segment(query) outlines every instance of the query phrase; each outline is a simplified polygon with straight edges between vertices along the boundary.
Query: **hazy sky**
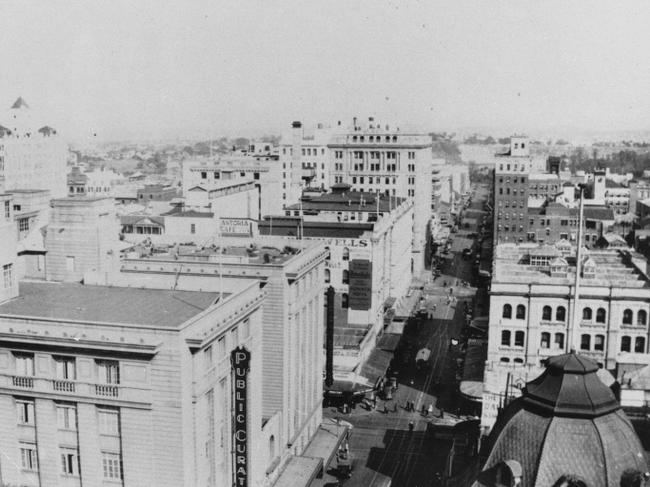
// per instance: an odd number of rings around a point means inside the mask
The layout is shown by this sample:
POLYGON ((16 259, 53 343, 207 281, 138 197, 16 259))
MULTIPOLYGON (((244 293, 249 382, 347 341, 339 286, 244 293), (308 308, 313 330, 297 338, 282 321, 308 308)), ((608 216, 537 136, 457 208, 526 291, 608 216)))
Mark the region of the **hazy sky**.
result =
POLYGON ((415 123, 427 129, 450 130, 465 126, 530 130, 563 127, 583 129, 650 129, 650 2, 549 1, 424 1, 420 2, 294 1, 120 1, 0 2, 0 107, 9 106, 19 94, 71 138, 82 139, 95 132, 102 139, 260 133, 283 130, 294 119, 313 122, 374 115, 384 120, 415 123))

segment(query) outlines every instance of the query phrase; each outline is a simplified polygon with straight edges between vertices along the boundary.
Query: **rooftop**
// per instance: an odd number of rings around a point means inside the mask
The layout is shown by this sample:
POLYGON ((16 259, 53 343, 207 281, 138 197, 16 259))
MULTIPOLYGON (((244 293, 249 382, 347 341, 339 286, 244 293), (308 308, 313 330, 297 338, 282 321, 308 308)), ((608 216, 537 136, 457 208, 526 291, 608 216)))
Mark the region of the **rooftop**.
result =
POLYGON ((205 310, 215 303, 219 297, 218 293, 160 290, 99 286, 90 286, 73 283, 31 282, 24 281, 19 283, 19 296, 0 305, 0 316, 30 317, 36 319, 146 325, 167 328, 175 328, 194 316, 205 310))
MULTIPOLYGON (((494 265, 493 284, 514 284, 573 285, 575 278, 575 247, 560 248, 556 245, 514 244, 501 244, 496 247, 494 265), (553 258, 563 255, 569 264, 565 277, 551 276, 550 269, 541 259, 548 259, 549 264, 553 258)), ((632 252, 608 249, 604 250, 584 250, 584 257, 592 260, 595 264, 593 277, 582 277, 581 286, 611 286, 619 288, 641 288, 650 286, 648 280, 634 264, 632 259, 643 259, 643 257, 632 252)))
POLYGON ((321 194, 316 196, 306 195, 301 198, 301 203, 296 204, 286 207, 286 210, 299 210, 302 208, 303 212, 312 211, 343 211, 366 212, 388 212, 395 208, 405 201, 405 198, 395 197, 389 197, 378 193, 366 192, 346 191, 321 194))

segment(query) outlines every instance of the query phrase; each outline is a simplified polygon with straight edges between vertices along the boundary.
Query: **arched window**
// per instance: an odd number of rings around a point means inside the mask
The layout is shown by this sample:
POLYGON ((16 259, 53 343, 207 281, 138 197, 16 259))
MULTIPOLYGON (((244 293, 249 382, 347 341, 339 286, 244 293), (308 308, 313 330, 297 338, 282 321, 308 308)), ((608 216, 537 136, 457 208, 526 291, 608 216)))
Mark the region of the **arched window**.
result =
POLYGON ((511 338, 511 332, 508 330, 503 330, 501 334, 501 345, 504 346, 510 346, 511 338))
POLYGON ((621 339, 621 344, 620 348, 621 352, 630 352, 631 350, 631 337, 629 336, 623 336, 621 339))
POLYGON ((343 249, 342 258, 343 261, 348 261, 349 259, 349 249, 348 247, 344 247, 343 249))
POLYGON ((564 334, 562 333, 555 333, 554 340, 554 347, 559 349, 563 349, 564 347, 564 334))
POLYGON ((502 317, 504 318, 508 318, 508 319, 512 317, 512 307, 510 304, 506 304, 503 306, 503 310, 502 317))
POLYGON ((646 325, 647 321, 647 312, 644 310, 639 310, 637 316, 637 324, 640 325, 646 325))
POLYGON ((637 353, 645 353, 645 337, 639 336, 635 338, 635 345, 634 352, 637 353))
POLYGON ((515 334, 514 346, 521 347, 525 346, 524 345, 525 335, 524 331, 516 331, 515 334))
POLYGON ((549 321, 552 319, 552 308, 549 306, 545 306, 543 307, 542 316, 542 320, 549 321))
POLYGON ((605 339, 604 335, 595 335, 594 346, 594 350, 599 351, 604 351, 604 347, 605 339))
POLYGON ((566 308, 563 306, 559 306, 556 310, 556 321, 563 322, 565 321, 566 317, 566 308))
POLYGON ((583 308, 582 319, 586 321, 591 321, 592 319, 592 309, 588 307, 584 307, 586 308, 583 308))
POLYGON ((603 308, 599 308, 597 311, 596 318, 596 322, 599 323, 605 323, 606 321, 606 310, 603 308))
POLYGON ((541 348, 546 349, 550 348, 550 333, 546 332, 542 332, 541 335, 541 348))
POLYGON ((325 269, 325 283, 330 283, 330 271, 329 269, 325 269))
POLYGON ((276 450, 275 443, 275 439, 274 435, 271 435, 269 439, 269 459, 273 460, 274 458, 275 460, 276 455, 275 448, 276 450))
POLYGON ((623 324, 632 324, 632 318, 633 314, 631 310, 629 309, 625 309, 623 313, 623 324))
POLYGON ((582 334, 581 336, 580 349, 583 350, 590 350, 591 346, 591 335, 587 334, 582 334))
POLYGON ((342 284, 348 284, 349 282, 349 271, 347 270, 343 270, 342 273, 342 284))
POLYGON ((516 306, 516 318, 519 319, 525 319, 526 311, 526 309, 524 305, 520 304, 516 306))
POLYGON ((341 297, 341 304, 342 308, 348 308, 348 295, 347 293, 343 293, 341 297))

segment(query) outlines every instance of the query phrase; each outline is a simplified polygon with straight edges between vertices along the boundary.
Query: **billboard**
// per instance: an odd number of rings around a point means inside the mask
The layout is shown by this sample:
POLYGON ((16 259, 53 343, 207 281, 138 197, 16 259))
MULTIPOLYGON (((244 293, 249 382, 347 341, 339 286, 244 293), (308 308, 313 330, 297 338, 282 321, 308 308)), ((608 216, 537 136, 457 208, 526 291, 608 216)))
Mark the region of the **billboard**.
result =
POLYGON ((370 260, 354 259, 349 261, 349 308, 355 310, 369 310, 371 306, 372 296, 372 263, 370 260))
POLYGON ((220 218, 220 234, 228 236, 233 236, 250 237, 252 234, 252 225, 251 220, 247 219, 233 218, 220 218))

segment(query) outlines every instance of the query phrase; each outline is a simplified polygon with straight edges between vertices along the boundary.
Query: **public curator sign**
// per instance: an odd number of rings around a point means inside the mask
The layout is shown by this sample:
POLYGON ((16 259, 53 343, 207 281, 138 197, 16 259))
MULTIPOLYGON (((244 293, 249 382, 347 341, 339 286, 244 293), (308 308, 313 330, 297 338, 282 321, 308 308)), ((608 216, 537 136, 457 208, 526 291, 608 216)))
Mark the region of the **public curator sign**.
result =
POLYGON ((238 347, 231 352, 231 361, 233 372, 233 467, 234 486, 238 487, 248 487, 248 464, 249 460, 247 431, 248 433, 247 399, 248 373, 250 369, 250 360, 251 356, 249 351, 243 347, 238 347))

